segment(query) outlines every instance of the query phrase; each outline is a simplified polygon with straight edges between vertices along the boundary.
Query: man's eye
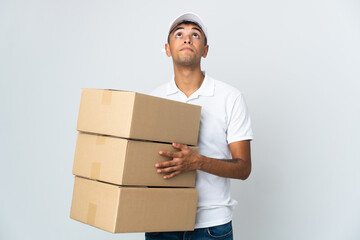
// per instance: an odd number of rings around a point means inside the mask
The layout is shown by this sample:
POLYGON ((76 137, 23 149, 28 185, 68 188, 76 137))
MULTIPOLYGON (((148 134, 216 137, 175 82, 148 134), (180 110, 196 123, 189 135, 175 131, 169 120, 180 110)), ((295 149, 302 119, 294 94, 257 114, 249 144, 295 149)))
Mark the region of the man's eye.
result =
POLYGON ((196 33, 194 33, 193 36, 195 38, 199 38, 199 35, 196 33))
POLYGON ((182 34, 181 33, 177 33, 176 35, 177 39, 178 37, 182 37, 182 34))

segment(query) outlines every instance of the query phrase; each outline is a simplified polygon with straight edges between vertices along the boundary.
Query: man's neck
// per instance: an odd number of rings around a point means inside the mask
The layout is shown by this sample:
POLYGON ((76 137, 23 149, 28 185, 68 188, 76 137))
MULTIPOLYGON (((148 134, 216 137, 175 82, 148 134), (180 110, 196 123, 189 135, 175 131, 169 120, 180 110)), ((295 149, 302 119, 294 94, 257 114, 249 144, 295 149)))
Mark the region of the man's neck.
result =
POLYGON ((174 66, 175 82, 178 88, 188 97, 192 95, 193 93, 199 89, 204 79, 204 76, 199 66, 195 68, 174 66))

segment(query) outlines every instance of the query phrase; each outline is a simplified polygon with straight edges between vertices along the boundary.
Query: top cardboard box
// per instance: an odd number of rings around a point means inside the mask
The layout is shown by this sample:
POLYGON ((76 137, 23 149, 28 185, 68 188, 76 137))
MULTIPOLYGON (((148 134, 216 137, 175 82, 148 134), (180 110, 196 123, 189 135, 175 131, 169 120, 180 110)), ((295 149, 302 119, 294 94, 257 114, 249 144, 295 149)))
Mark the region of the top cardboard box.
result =
POLYGON ((77 130, 80 131, 107 135, 133 139, 135 139, 164 142, 170 143, 175 142, 190 145, 197 145, 201 111, 201 106, 188 104, 147 95, 134 92, 115 90, 87 89, 82 89, 82 93, 79 113, 77 126, 77 130))

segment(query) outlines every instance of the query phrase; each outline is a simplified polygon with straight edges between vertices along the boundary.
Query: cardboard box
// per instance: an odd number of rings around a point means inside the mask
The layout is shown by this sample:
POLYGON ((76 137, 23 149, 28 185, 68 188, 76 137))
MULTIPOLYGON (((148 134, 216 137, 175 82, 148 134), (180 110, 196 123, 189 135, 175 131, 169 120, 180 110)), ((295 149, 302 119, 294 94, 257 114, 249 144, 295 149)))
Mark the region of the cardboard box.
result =
MULTIPOLYGON (((195 187, 196 170, 186 172, 169 179, 163 179, 164 174, 160 174, 156 172, 155 163, 169 160, 169 158, 161 156, 157 153, 161 150, 170 151, 178 151, 169 144, 141 141, 137 141, 114 137, 91 134, 79 132, 78 134, 73 169, 73 174, 89 178, 103 181, 120 185, 139 186, 157 186, 180 187, 195 187)), ((198 147, 190 147, 197 152, 198 147)))
POLYGON ((197 145, 201 111, 201 107, 193 105, 133 92, 113 90, 82 89, 82 94, 78 119, 77 130, 81 131, 121 137, 135 139, 173 143, 174 142, 190 145, 197 145))
POLYGON ((192 188, 157 188, 135 187, 124 187, 87 179, 79 177, 75 177, 73 196, 70 217, 76 220, 96 227, 114 233, 137 232, 181 231, 189 231, 194 229, 198 194, 197 190, 192 188))

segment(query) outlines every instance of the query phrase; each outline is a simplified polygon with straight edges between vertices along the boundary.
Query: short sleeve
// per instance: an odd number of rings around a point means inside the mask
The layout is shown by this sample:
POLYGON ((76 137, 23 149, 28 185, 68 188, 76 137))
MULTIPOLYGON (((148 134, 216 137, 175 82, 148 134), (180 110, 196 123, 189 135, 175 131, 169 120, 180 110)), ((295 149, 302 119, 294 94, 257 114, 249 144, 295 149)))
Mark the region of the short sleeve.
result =
POLYGON ((228 112, 228 116, 227 135, 227 140, 228 144, 238 141, 247 140, 253 140, 253 134, 251 126, 251 120, 245 100, 242 94, 239 94, 236 98, 232 105, 227 109, 230 109, 230 112, 228 112))

